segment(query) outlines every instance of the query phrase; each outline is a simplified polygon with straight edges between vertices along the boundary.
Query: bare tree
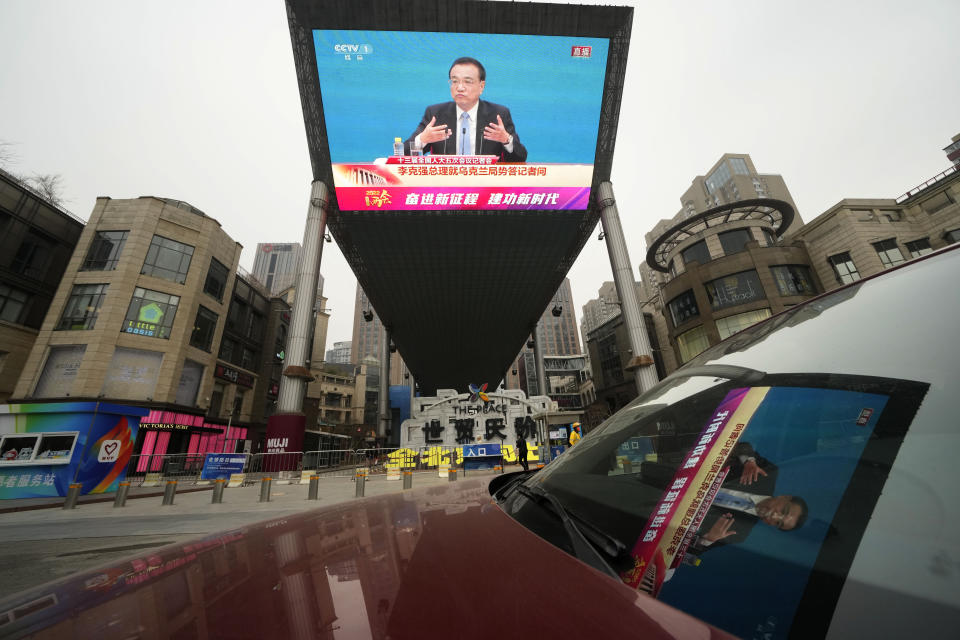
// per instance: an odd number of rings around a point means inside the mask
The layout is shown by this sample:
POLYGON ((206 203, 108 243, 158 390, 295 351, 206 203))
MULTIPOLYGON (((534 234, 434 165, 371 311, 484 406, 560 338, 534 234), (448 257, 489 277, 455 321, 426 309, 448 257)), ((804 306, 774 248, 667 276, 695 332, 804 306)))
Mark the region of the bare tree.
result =
POLYGON ((56 206, 63 208, 65 203, 63 199, 63 177, 59 174, 36 174, 29 176, 10 170, 10 165, 15 164, 19 161, 19 157, 15 150, 16 144, 5 140, 0 140, 0 165, 11 175, 30 188, 48 201, 56 206))
POLYGON ((62 196, 63 188, 61 174, 35 174, 31 177, 26 179, 26 182, 37 192, 47 200, 58 207, 62 207, 64 203, 62 196))
POLYGON ((5 140, 0 140, 0 166, 4 167, 9 165, 14 164, 19 160, 15 150, 15 144, 5 140))

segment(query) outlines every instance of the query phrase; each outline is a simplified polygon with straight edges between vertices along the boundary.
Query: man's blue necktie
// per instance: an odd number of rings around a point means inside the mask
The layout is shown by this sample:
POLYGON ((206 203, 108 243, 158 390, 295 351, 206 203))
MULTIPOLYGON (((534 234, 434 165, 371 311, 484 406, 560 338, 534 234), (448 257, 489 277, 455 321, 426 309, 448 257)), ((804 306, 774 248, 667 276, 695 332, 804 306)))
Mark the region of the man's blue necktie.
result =
POLYGON ((753 512, 755 508, 754 502, 749 499, 723 489, 719 490, 713 503, 715 506, 733 509, 743 511, 753 512))
POLYGON ((461 127, 460 136, 459 155, 472 155, 469 141, 470 129, 469 122, 470 118, 469 113, 465 112, 461 115, 461 127))

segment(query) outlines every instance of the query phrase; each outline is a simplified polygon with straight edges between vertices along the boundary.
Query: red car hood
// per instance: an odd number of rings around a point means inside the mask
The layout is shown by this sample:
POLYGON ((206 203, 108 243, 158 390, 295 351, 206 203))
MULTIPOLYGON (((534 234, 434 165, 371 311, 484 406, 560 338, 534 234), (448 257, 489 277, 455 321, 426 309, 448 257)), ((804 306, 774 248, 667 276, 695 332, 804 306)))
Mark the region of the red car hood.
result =
POLYGON ((442 486, 349 502, 210 536, 182 545, 173 545, 135 559, 36 588, 0 603, 0 636, 128 638, 132 637, 293 638, 425 638, 558 637, 603 638, 626 637, 704 639, 730 636, 598 572, 539 538, 507 516, 491 499, 485 481, 469 480, 442 486))

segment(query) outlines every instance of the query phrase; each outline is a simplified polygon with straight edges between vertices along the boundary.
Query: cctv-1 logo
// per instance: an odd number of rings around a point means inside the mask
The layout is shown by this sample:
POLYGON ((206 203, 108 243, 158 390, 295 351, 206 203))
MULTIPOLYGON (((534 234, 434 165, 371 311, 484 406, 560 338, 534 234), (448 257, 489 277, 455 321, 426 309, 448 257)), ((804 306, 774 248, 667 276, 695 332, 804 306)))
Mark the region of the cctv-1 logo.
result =
POLYGON ((335 44, 334 49, 335 53, 342 54, 371 54, 373 50, 372 46, 368 44, 335 44))

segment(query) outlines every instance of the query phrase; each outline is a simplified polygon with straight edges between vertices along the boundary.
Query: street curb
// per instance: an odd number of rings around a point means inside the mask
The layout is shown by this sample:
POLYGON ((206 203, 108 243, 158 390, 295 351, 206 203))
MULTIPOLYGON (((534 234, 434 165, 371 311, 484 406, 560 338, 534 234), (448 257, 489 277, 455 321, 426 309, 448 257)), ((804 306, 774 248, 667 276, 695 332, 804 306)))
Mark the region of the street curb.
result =
MULTIPOLYGON (((41 504, 13 506, 0 506, 0 514, 7 513, 44 509, 59 508, 63 508, 63 500, 41 504)), ((112 494, 108 496, 86 499, 83 495, 77 503, 78 506, 88 504, 111 502, 115 501, 115 495, 112 494)), ((157 492, 141 493, 127 496, 127 500, 155 497, 161 497, 165 494, 162 490, 157 492)), ((207 486, 179 490, 175 493, 180 494, 212 490, 213 486, 207 486)))

